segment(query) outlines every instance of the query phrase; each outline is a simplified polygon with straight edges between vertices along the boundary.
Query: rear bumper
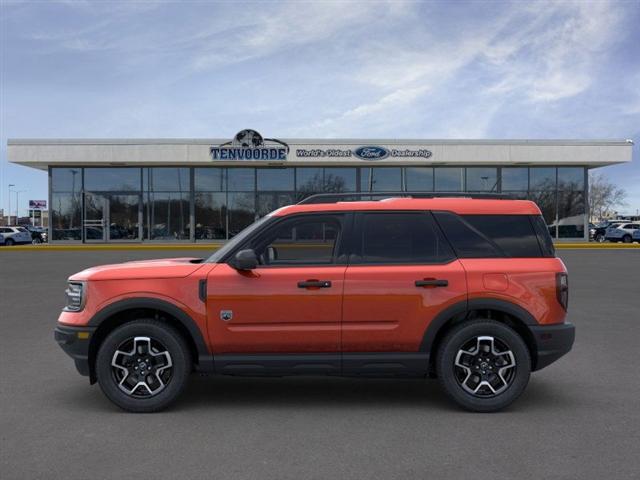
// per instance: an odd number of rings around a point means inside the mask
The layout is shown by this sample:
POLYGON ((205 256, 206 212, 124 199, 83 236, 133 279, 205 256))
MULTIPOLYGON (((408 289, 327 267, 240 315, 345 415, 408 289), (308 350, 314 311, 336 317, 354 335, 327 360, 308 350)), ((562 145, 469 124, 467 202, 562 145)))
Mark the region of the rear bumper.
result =
POLYGON ((95 327, 74 327, 59 325, 54 329, 54 337, 56 341, 60 346, 74 361, 76 368, 81 375, 86 376, 90 376, 89 351, 90 339, 95 331, 95 327))
POLYGON ((575 328, 573 324, 569 323, 554 325, 549 325, 531 326, 529 327, 533 335, 537 351, 533 371, 539 370, 554 362, 570 351, 574 343, 575 337, 575 328))

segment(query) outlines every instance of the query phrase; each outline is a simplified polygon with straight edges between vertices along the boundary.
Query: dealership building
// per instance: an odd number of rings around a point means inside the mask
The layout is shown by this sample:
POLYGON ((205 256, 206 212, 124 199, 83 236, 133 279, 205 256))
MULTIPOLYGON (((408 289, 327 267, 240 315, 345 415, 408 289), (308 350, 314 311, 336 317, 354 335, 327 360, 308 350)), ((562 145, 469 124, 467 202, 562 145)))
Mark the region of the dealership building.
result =
POLYGON ((514 198, 533 200, 540 206, 553 237, 560 241, 588 240, 588 169, 631 161, 633 143, 629 140, 418 140, 396 139, 284 139, 264 138, 254 130, 243 130, 232 139, 13 139, 8 141, 8 161, 48 172, 49 235, 53 242, 201 242, 224 241, 258 218, 281 206, 298 202, 311 194, 325 192, 421 192, 438 194, 455 193, 502 193, 514 198))

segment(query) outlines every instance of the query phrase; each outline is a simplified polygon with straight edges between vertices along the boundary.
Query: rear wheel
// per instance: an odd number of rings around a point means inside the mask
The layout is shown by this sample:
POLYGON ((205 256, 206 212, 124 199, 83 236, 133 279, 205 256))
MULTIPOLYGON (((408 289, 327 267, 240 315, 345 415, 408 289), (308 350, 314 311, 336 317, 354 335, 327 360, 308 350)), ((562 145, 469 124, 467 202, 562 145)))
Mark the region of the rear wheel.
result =
POLYGON ((628 234, 624 236, 622 240, 625 243, 631 243, 632 241, 631 235, 628 235, 628 234))
POLYGON ((530 355, 527 346, 520 336, 512 328, 493 320, 474 320, 460 324, 448 333, 439 349, 436 366, 439 380, 445 391, 456 403, 470 411, 481 412, 492 412, 504 408, 517 399, 524 390, 529 380, 531 365, 530 355))
POLYGON ((165 408, 175 400, 184 388, 192 366, 188 347, 179 332, 167 325, 158 321, 145 319, 132 322, 119 327, 109 334, 100 346, 96 360, 96 371, 98 383, 106 396, 114 403, 122 409, 133 412, 154 412, 165 408))

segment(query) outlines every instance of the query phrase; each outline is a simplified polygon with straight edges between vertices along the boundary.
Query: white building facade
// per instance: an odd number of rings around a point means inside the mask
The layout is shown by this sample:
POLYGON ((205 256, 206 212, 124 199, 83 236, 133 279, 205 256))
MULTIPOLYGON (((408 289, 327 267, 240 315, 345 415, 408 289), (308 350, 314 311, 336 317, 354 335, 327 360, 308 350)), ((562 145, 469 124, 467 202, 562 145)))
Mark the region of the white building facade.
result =
POLYGON ((224 241, 258 218, 283 205, 294 203, 314 193, 421 192, 442 195, 448 193, 496 193, 537 201, 553 237, 559 241, 583 241, 588 239, 588 169, 631 161, 633 143, 629 140, 407 140, 385 139, 286 139, 264 138, 254 130, 243 130, 232 139, 14 139, 8 142, 9 162, 47 171, 49 176, 50 236, 53 242, 111 242, 224 241))

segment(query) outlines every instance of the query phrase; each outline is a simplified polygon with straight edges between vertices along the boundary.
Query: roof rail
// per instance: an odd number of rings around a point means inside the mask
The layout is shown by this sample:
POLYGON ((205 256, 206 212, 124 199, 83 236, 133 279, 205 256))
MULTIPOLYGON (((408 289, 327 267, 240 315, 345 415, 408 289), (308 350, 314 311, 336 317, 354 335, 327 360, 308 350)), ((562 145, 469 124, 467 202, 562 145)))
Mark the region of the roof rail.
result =
POLYGON ((466 198, 489 199, 507 199, 511 198, 509 194, 504 193, 442 192, 416 192, 398 191, 396 192, 362 192, 340 193, 323 193, 311 195, 298 202, 298 205, 306 204, 329 203, 356 201, 376 201, 399 197, 412 198, 434 198, 447 197, 466 198))

